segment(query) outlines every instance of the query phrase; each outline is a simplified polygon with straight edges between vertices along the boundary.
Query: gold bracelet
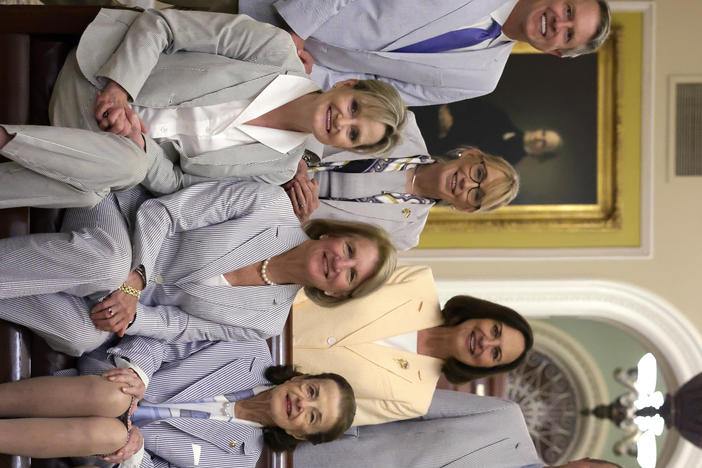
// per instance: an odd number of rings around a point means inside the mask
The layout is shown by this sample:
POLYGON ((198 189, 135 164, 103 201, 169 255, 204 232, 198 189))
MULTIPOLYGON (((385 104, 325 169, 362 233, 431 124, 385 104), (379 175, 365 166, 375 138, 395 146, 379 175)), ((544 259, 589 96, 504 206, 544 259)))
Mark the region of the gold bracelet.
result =
POLYGON ((125 293, 135 297, 138 299, 140 298, 141 291, 136 289, 136 288, 129 286, 125 283, 123 283, 119 288, 119 290, 125 293))

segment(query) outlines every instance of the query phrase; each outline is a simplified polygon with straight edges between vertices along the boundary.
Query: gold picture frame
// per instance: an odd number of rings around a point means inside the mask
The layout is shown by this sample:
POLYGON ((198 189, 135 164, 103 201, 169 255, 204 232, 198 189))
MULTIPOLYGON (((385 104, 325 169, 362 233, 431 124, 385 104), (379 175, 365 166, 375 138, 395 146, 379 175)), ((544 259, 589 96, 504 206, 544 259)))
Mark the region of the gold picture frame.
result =
MULTIPOLYGON (((637 246, 639 242, 640 208, 639 186, 640 162, 640 141, 641 69, 641 15, 636 13, 615 14, 612 35, 597 53, 597 204, 568 204, 507 206, 490 213, 465 214, 448 207, 437 207, 432 209, 419 244, 419 248, 493 248, 637 246), (624 50, 626 60, 622 62, 619 58, 624 50)), ((527 44, 518 43, 512 53, 541 53, 527 44)))

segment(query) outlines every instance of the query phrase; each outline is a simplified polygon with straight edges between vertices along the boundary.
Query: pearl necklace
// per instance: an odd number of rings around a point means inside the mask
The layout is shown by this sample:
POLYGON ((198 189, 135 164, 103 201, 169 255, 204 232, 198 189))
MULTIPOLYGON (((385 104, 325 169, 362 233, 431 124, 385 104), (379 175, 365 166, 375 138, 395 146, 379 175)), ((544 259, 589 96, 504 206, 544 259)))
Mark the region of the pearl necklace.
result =
POLYGON ((269 279, 266 272, 270 258, 268 258, 263 261, 260 272, 262 278, 266 284, 270 286, 274 286, 278 284, 274 282, 269 279))

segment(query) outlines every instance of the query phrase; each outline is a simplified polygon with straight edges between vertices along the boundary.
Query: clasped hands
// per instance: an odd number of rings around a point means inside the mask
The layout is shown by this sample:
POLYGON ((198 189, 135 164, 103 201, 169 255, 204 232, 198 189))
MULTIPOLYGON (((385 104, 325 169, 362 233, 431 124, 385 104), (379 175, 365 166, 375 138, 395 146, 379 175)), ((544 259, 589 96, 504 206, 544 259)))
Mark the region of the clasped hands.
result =
MULTIPOLYGON (((133 396, 129 412, 129 417, 133 414, 137 407, 138 402, 143 398, 145 391, 145 384, 133 369, 119 368, 115 368, 105 371, 101 376, 112 382, 124 384, 121 388, 122 393, 133 396)), ((129 434, 128 440, 124 446, 113 453, 102 457, 102 460, 112 463, 121 463, 130 458, 141 449, 143 442, 143 437, 138 427, 132 425, 128 419, 127 426, 129 434)))
MULTIPOLYGON (((136 314, 136 307, 138 300, 135 296, 126 293, 118 289, 111 293, 91 309, 90 318, 97 329, 109 332, 116 332, 121 338, 136 314)), ((139 290, 143 290, 144 285, 140 276, 135 271, 131 271, 124 284, 139 290)))
POLYGON ((308 167, 305 161, 301 159, 298 165, 297 172, 291 180, 282 185, 291 201, 295 213, 301 223, 306 222, 309 218, 312 212, 319 207, 319 202, 318 193, 319 189, 317 181, 309 178, 307 171, 308 167))
POLYGON ((105 131, 128 138, 137 144, 141 149, 145 149, 145 143, 142 133, 148 132, 143 122, 131 108, 128 103, 128 94, 120 85, 115 82, 110 80, 106 87, 97 96, 94 113, 95 118, 100 128, 105 131))

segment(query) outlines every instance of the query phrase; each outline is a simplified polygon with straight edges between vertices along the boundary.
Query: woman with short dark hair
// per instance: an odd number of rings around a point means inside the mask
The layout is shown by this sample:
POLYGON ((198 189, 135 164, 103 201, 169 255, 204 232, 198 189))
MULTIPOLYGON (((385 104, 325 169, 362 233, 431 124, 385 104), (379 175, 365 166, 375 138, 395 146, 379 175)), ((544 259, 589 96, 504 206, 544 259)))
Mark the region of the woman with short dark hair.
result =
POLYGON ((118 464, 129 459, 130 465, 144 468, 157 466, 254 467, 265 444, 275 451, 292 451, 299 442, 323 443, 336 439, 350 426, 355 410, 354 392, 343 377, 335 374, 303 375, 286 366, 273 366, 266 341, 218 342, 201 342, 185 344, 168 344, 151 338, 129 337, 112 348, 103 347, 79 360, 79 376, 41 377, 0 385, 0 452, 40 458, 81 457, 102 453, 103 460, 118 464))
POLYGON ((428 410, 438 380, 443 371, 452 382, 465 382, 474 378, 509 370, 521 363, 533 345, 533 334, 526 320, 510 308, 470 296, 457 296, 448 301, 442 311, 436 292, 431 269, 423 266, 405 266, 398 269, 381 289, 363 298, 355 299, 331 308, 322 308, 311 302, 298 299, 293 309, 293 362, 303 372, 316 373, 330 371, 339 372, 349 380, 359 401, 354 425, 376 424, 421 416, 428 410))

